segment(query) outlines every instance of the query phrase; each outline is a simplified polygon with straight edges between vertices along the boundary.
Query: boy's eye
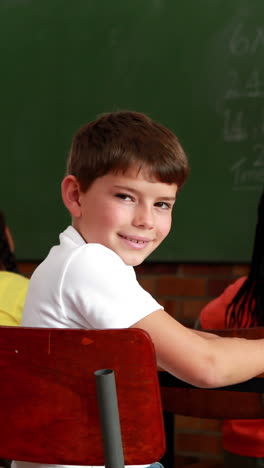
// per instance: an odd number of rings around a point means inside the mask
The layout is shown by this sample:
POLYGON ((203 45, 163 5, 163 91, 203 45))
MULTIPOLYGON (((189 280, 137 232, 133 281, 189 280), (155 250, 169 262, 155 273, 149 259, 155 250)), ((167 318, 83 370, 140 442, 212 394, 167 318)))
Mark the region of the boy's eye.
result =
POLYGON ((165 202, 160 201, 162 202, 158 202, 154 205, 156 206, 163 209, 172 209, 172 204, 165 202))
POLYGON ((132 197, 130 195, 123 193, 117 193, 115 196, 124 200, 132 200, 132 197))

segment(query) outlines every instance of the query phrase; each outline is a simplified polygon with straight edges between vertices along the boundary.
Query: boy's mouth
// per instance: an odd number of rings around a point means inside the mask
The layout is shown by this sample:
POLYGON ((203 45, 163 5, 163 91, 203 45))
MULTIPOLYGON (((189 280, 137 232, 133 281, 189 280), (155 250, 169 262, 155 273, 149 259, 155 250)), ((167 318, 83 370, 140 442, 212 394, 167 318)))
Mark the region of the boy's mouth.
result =
POLYGON ((145 238, 133 237, 128 236, 121 234, 119 234, 120 237, 129 242, 140 245, 145 245, 150 242, 150 240, 145 238))

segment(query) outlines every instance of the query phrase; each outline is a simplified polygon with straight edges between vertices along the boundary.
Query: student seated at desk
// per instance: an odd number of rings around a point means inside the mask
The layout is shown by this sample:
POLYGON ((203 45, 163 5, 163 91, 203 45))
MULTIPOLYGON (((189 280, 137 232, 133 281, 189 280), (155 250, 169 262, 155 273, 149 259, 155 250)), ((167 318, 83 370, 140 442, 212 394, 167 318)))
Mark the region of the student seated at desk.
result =
MULTIPOLYGON (((179 378, 197 386, 209 388, 237 383, 264 372, 264 339, 254 341, 232 338, 224 338, 211 334, 186 328, 165 312, 160 304, 138 284, 133 267, 142 263, 165 239, 171 228, 172 211, 178 191, 186 179, 189 171, 188 160, 176 136, 169 129, 138 112, 121 111, 106 114, 83 126, 74 136, 67 165, 67 174, 62 183, 62 197, 73 221, 60 235, 59 244, 53 247, 46 258, 34 272, 31 278, 21 326, 68 328, 103 329, 136 327, 148 332, 154 344, 158 365, 179 378)), ((13 462, 15 468, 45 468, 41 465, 13 462)), ((150 466, 147 459, 144 467, 150 466)))
MULTIPOLYGON (((252 258, 249 273, 247 277, 241 277, 227 288, 220 296, 209 303, 201 312, 198 327, 205 329, 246 328, 260 326, 264 326, 264 190, 259 200, 258 214, 252 258)), ((264 467, 264 420, 259 419, 255 420, 232 420, 224 421, 222 428, 223 440, 223 444, 225 451, 225 466, 229 468, 248 468, 264 467)))
POLYGON ((18 326, 20 323, 26 295, 28 287, 29 280, 17 272, 17 266, 14 251, 14 242, 9 227, 6 225, 4 213, 0 212, 0 325, 13 326, 18 326))

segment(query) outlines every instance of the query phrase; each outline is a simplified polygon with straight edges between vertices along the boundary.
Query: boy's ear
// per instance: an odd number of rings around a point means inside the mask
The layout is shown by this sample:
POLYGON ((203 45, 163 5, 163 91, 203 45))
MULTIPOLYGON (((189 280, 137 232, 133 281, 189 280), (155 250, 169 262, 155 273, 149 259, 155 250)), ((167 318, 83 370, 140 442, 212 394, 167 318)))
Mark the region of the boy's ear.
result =
POLYGON ((81 192, 79 183, 75 176, 71 175, 67 175, 63 180, 61 184, 61 192, 63 201, 65 206, 68 210, 72 216, 77 218, 81 216, 80 195, 81 192))

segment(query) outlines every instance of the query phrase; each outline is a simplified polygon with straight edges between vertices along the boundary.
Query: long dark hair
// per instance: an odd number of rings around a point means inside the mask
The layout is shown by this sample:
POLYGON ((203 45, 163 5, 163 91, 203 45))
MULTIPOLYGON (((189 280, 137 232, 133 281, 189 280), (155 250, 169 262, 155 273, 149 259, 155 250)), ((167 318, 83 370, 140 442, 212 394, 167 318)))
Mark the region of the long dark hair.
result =
POLYGON ((17 266, 16 259, 14 254, 11 250, 5 233, 6 223, 5 217, 3 213, 4 212, 0 212, 0 270, 4 270, 13 272, 17 272, 17 266))
POLYGON ((252 257, 250 265, 250 270, 247 278, 228 306, 226 311, 225 322, 227 328, 239 327, 264 326, 264 190, 263 190, 258 207, 258 216, 255 234, 252 257))

